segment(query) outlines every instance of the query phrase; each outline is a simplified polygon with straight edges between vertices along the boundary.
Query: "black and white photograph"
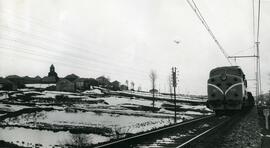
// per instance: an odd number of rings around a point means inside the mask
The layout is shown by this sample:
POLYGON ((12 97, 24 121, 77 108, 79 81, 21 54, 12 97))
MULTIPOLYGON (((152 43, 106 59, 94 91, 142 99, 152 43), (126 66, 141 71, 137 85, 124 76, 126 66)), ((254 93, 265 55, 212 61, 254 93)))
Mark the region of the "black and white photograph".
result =
POLYGON ((269 114, 270 108, 270 0, 0 0, 0 148, 270 148, 269 114))

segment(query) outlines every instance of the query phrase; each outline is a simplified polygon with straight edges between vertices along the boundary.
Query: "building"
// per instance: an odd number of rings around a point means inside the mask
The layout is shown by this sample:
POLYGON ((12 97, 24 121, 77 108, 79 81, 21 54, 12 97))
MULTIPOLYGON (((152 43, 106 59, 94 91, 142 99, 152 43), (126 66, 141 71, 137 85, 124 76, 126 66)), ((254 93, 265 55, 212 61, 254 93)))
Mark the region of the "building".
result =
POLYGON ((49 84, 55 84, 57 81, 55 77, 48 77, 46 76, 42 78, 42 83, 49 84))
POLYGON ((50 72, 48 73, 48 77, 54 77, 58 78, 58 76, 56 72, 55 73, 55 68, 53 64, 50 66, 50 72))
POLYGON ((118 81, 114 81, 110 84, 112 84, 112 89, 115 90, 120 90, 120 82, 118 81))
POLYGON ((60 79, 56 84, 56 90, 59 91, 63 91, 74 92, 75 90, 75 88, 74 83, 73 83, 66 79, 60 79))
POLYGON ((99 85, 103 87, 109 87, 110 83, 109 79, 103 76, 101 76, 95 79, 97 80, 99 85))
POLYGON ((32 77, 27 76, 23 77, 24 84, 30 84, 41 83, 41 78, 39 76, 33 77, 32 77))
POLYGON ((17 87, 18 88, 24 88, 25 87, 23 78, 17 75, 10 75, 5 78, 5 79, 10 81, 14 83, 17 87))
POLYGON ((43 77, 42 79, 42 83, 48 83, 46 84, 51 83, 56 83, 57 82, 59 78, 56 72, 55 73, 55 68, 53 64, 50 66, 50 70, 47 77, 43 77))
POLYGON ((90 88, 90 81, 88 79, 84 78, 79 78, 75 80, 74 79, 75 89, 78 90, 89 90, 90 88))
POLYGON ((150 93, 154 93, 152 92, 157 93, 158 93, 158 90, 156 89, 153 89, 149 90, 150 93))
POLYGON ((9 80, 2 78, 0 78, 0 90, 16 90, 17 89, 17 85, 13 82, 9 80))
POLYGON ((56 77, 54 78, 58 81, 59 78, 57 73, 55 72, 55 68, 53 64, 50 66, 50 70, 48 74, 48 77, 56 77))
POLYGON ((120 90, 128 90, 128 87, 125 85, 120 85, 120 90))
POLYGON ((68 75, 65 77, 64 78, 72 82, 80 77, 74 74, 69 74, 71 75, 68 75))

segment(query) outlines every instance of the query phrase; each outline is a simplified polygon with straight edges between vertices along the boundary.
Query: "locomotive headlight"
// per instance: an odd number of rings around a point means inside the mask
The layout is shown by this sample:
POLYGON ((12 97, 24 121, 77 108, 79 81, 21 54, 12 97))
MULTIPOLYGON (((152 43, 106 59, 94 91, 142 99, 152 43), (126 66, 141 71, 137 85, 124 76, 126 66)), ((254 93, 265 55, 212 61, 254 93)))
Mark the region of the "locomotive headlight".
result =
POLYGON ((234 93, 234 96, 236 97, 240 96, 236 93, 234 93))
POLYGON ((213 97, 216 97, 216 95, 217 94, 213 93, 212 92, 211 97, 215 98, 213 97))
POLYGON ((221 80, 224 81, 228 78, 227 77, 225 73, 223 73, 220 77, 221 80))

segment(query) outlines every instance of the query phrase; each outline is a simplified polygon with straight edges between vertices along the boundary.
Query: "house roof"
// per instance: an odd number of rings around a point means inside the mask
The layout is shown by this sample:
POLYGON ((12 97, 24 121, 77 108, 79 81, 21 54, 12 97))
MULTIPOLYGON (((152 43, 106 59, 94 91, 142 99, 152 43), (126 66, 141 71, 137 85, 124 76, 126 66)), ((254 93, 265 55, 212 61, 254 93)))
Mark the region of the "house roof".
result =
POLYGON ((75 79, 80 77, 74 74, 70 74, 70 75, 65 76, 65 78, 75 78, 75 79))
POLYGON ((8 75, 10 76, 5 77, 9 79, 10 78, 22 78, 20 76, 16 75, 8 75))
POLYGON ((41 77, 39 76, 34 77, 37 79, 41 79, 41 77))

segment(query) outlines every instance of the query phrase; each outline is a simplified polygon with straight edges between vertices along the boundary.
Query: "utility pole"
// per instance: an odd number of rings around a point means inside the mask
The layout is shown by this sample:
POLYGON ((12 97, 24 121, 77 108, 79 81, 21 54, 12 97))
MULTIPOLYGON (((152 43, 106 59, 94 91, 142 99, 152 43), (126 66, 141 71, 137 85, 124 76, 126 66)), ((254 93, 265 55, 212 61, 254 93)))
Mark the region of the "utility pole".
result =
POLYGON ((257 58, 256 61, 256 93, 257 99, 260 94, 261 92, 261 84, 260 69, 260 60, 259 47, 259 43, 261 43, 257 41, 256 43, 255 41, 256 47, 257 58))
POLYGON ((176 114, 176 92, 177 82, 176 71, 176 67, 172 67, 172 79, 174 91, 174 108, 175 112, 174 119, 174 123, 177 123, 176 114))

